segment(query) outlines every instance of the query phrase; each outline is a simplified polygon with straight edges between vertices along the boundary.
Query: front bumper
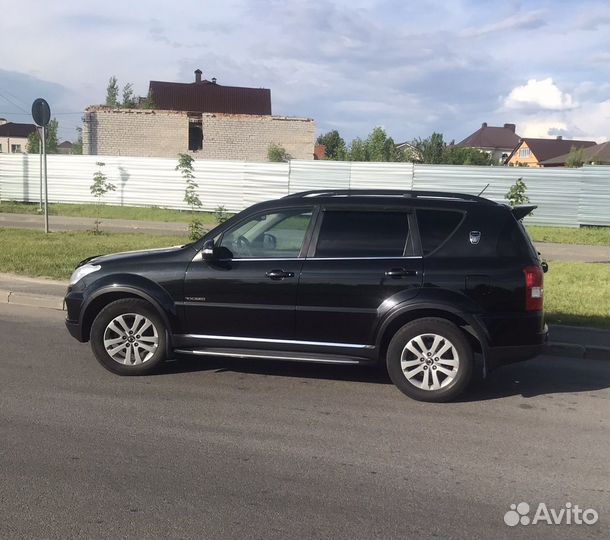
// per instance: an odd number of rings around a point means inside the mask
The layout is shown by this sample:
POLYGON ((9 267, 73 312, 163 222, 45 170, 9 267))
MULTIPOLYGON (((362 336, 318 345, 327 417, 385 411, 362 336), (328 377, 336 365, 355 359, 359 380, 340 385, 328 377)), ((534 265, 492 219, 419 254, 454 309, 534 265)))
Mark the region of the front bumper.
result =
POLYGON ((69 287, 66 295, 64 301, 66 307, 67 315, 65 323, 70 335, 82 343, 88 340, 83 336, 81 318, 81 310, 83 302, 83 292, 75 290, 69 287))

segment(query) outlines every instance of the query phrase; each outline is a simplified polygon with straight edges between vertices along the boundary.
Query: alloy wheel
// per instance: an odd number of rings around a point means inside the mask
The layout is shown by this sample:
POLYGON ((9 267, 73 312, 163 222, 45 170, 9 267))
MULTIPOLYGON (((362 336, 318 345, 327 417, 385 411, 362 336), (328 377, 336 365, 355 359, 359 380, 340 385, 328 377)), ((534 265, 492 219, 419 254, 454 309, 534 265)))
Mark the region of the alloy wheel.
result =
POLYGON ((103 340, 105 349, 110 358, 119 364, 131 366, 145 363, 153 357, 159 345, 159 339, 158 332, 153 322, 143 315, 135 313, 126 313, 118 316, 111 320, 105 328, 103 340))
POLYGON ((457 350, 451 341, 441 335, 430 333, 417 335, 409 340, 403 349, 401 356, 401 366, 404 376, 411 384, 420 389, 430 391, 439 390, 448 386, 456 378, 459 368, 460 362, 457 350))

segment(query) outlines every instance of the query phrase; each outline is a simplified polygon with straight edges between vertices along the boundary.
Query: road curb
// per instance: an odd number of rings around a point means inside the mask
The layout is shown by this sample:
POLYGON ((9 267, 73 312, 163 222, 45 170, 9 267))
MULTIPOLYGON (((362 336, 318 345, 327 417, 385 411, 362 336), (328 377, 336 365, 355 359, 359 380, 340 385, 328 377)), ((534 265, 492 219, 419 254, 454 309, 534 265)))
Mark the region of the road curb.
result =
POLYGON ((63 310, 64 308, 63 298, 55 296, 49 295, 36 294, 13 291, 5 290, 0 290, 0 301, 4 303, 20 305, 48 309, 63 310))

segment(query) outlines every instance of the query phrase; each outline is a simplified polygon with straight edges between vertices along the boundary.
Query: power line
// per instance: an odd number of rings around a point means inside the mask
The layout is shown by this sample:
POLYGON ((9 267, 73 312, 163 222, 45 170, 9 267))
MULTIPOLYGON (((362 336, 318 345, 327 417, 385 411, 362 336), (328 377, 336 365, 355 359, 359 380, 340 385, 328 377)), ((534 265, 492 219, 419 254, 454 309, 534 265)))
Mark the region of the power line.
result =
POLYGON ((27 110, 22 107, 17 103, 8 98, 8 97, 1 92, 0 93, 0 97, 4 98, 5 101, 23 111, 25 112, 23 113, 29 114, 27 110))

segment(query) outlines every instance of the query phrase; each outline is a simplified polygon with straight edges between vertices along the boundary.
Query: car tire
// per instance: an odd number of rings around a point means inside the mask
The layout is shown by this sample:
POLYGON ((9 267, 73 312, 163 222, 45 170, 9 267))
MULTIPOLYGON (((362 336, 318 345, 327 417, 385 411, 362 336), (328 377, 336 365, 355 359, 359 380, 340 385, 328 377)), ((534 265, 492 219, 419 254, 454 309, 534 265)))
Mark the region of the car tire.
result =
POLYGON ((112 372, 121 375, 144 375, 154 372, 166 358, 167 333, 165 324, 155 309, 145 300, 133 298, 125 298, 113 302, 104 307, 96 317, 92 325, 90 335, 91 347, 96 358, 104 368, 112 372))
POLYGON ((418 401, 435 402, 445 402, 453 400, 465 390, 471 380, 474 361, 472 347, 461 329, 451 322, 440 318, 422 318, 410 322, 401 327, 392 338, 389 344, 386 357, 387 370, 392 381, 404 394, 418 401))

